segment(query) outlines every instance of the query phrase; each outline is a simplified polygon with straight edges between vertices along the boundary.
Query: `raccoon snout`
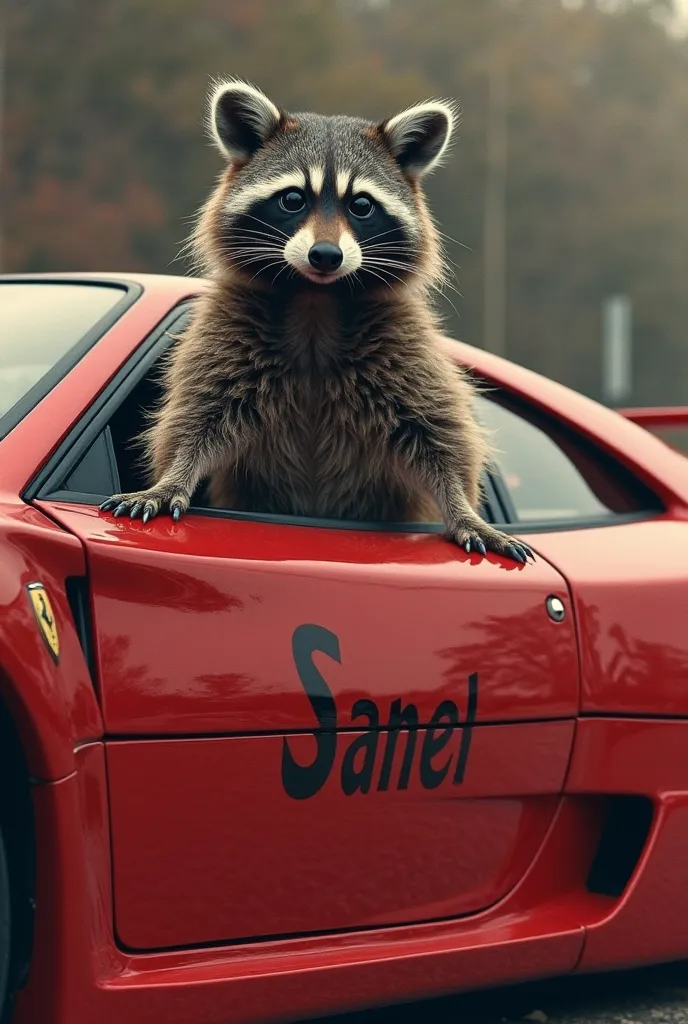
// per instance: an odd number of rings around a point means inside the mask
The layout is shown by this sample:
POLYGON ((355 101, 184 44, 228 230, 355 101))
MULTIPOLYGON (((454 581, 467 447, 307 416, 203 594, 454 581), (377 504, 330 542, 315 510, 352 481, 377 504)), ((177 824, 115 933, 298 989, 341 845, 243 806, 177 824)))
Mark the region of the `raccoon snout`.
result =
POLYGON ((326 274, 332 273, 338 269, 342 264, 344 258, 342 250, 339 246, 328 242, 315 243, 308 252, 308 259, 311 266, 315 269, 326 274))

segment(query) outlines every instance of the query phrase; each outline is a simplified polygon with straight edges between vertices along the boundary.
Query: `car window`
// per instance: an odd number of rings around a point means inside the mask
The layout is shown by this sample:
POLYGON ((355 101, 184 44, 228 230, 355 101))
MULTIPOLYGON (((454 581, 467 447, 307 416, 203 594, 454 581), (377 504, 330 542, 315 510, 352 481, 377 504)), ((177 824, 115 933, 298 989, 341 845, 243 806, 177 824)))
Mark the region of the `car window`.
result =
POLYGON ((496 451, 497 466, 519 523, 600 519, 625 513, 659 508, 657 500, 640 482, 633 479, 627 471, 553 423, 534 423, 533 418, 502 403, 480 396, 477 408, 478 416, 490 433, 491 442, 496 451))
MULTIPOLYGON (((619 513, 661 511, 661 503, 641 482, 590 444, 552 420, 533 422, 544 417, 523 403, 525 409, 508 407, 512 397, 499 391, 497 400, 479 396, 477 413, 490 432, 498 451, 496 470, 484 475, 482 513, 488 522, 545 524, 615 517, 619 513)), ((68 448, 68 456, 56 453, 56 464, 48 467, 37 492, 43 497, 73 493, 81 500, 92 503, 95 495, 103 499, 113 492, 140 490, 149 484, 139 439, 151 409, 158 406, 162 392, 161 361, 189 312, 181 310, 157 330, 145 355, 137 354, 133 373, 131 365, 122 369, 124 384, 98 400, 97 407, 105 407, 92 417, 99 430, 86 429, 68 448)), ((200 484, 191 502, 195 511, 244 518, 255 518, 231 509, 209 509, 204 483, 200 484)), ((294 517, 262 516, 256 513, 256 517, 286 522, 294 517)), ((381 524, 367 524, 367 528, 383 528, 381 524)))
POLYGON ((121 301, 127 290, 120 287, 74 283, 2 282, 0 286, 0 320, 1 328, 0 359, 0 418, 21 401, 38 382, 57 369, 60 362, 106 314, 121 301))

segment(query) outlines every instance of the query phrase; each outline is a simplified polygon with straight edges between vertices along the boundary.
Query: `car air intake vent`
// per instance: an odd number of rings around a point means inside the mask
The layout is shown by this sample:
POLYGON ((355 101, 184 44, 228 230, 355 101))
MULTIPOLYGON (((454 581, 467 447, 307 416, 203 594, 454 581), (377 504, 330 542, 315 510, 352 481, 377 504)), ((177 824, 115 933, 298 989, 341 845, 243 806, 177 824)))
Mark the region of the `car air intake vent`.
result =
POLYGON ((621 795, 609 797, 606 818, 597 852, 587 879, 587 889, 592 893, 617 897, 623 893, 634 871, 642 853, 649 834, 653 818, 653 804, 647 797, 621 795))

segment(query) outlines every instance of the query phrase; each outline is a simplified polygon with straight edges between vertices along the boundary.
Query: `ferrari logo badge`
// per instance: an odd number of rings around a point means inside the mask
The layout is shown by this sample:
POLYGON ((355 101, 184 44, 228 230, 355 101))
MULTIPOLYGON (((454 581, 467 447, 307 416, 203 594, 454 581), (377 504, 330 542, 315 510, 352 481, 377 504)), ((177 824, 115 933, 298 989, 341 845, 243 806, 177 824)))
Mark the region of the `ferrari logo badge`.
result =
POLYGON ((37 624, 52 657, 56 664, 59 662, 59 653, 60 649, 58 632, 54 615, 49 598, 44 586, 40 583, 36 582, 27 585, 27 590, 33 609, 37 624))

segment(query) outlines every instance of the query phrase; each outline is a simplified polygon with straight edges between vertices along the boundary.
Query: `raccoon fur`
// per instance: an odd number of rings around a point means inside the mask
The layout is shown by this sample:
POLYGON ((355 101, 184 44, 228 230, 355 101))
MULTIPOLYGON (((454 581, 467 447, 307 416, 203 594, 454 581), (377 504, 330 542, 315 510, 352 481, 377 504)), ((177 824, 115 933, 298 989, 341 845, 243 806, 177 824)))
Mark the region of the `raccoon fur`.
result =
POLYGON ((199 265, 211 284, 198 301, 192 323, 174 347, 164 380, 164 398, 144 439, 152 486, 148 490, 112 496, 102 509, 147 520, 163 511, 179 520, 199 485, 206 480, 211 505, 247 511, 380 522, 444 520, 448 537, 468 551, 501 553, 524 564, 531 549, 487 524, 478 514, 480 479, 490 452, 472 411, 473 384, 437 345, 438 325, 430 299, 445 271, 440 242, 420 182, 444 157, 457 118, 452 104, 436 101, 421 103, 377 124, 352 117, 286 112, 248 82, 232 80, 217 84, 209 99, 209 129, 227 165, 200 215, 192 243, 199 265))

